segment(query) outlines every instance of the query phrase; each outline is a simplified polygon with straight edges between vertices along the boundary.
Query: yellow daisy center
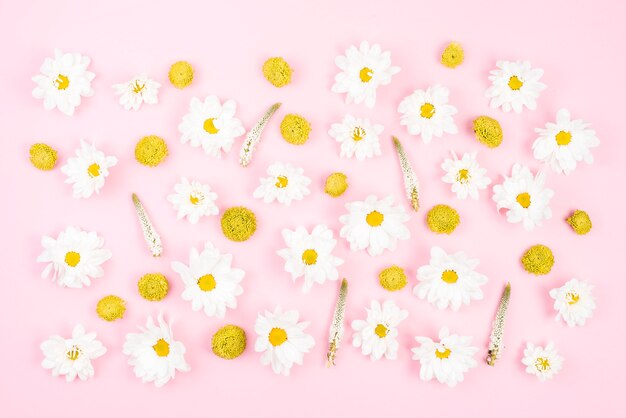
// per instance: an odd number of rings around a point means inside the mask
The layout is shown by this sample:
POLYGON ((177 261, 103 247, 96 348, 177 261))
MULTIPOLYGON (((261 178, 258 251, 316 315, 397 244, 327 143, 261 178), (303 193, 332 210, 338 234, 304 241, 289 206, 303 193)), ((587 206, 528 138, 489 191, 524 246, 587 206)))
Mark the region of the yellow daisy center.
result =
POLYGON ((566 299, 569 305, 573 305, 579 302, 580 296, 578 293, 574 292, 568 292, 566 295, 566 299))
POLYGON ((189 199, 190 203, 194 205, 196 205, 202 200, 202 196, 193 194, 190 194, 189 199))
POLYGON ((371 211, 366 217, 366 221, 369 225, 373 227, 377 227, 379 226, 383 223, 384 219, 384 215, 377 211, 371 211))
POLYGON ((80 349, 76 346, 75 345, 71 347, 69 351, 67 351, 66 355, 68 359, 74 361, 78 359, 80 355, 80 349))
POLYGON ((556 134, 555 140, 559 146, 563 146, 568 145, 571 141, 572 136, 570 132, 565 131, 561 131, 556 134))
POLYGON ((435 354, 438 359, 446 359, 450 357, 451 351, 449 348, 445 347, 441 347, 435 350, 435 354), (441 351, 441 349, 442 348, 445 350, 441 351))
POLYGON ((523 208, 527 208, 530 206, 531 202, 531 197, 528 192, 524 192, 517 195, 516 200, 523 208))
POLYGON ((165 357, 169 355, 170 349, 169 343, 165 341, 165 340, 161 338, 152 347, 156 353, 159 357, 165 357))
POLYGON ((515 76, 511 76, 508 82, 508 86, 512 89, 510 90, 518 90, 522 87, 524 83, 518 77, 514 75, 515 76))
POLYGON ((545 371, 551 368, 550 363, 548 359, 543 357, 538 357, 535 362, 535 366, 538 371, 545 371))
POLYGON ((210 274, 208 274, 200 277, 197 281, 198 286, 202 291, 207 292, 212 291, 216 286, 216 282, 214 276, 210 274))
POLYGON ((366 67, 363 67, 360 71, 359 76, 362 82, 366 83, 370 81, 371 80, 373 76, 373 72, 370 68, 366 67))
POLYGON ((275 185, 278 188, 285 188, 288 184, 288 178, 284 176, 278 176, 275 185))
POLYGON ((312 265, 316 263, 317 262, 318 254, 314 249, 307 249, 303 252, 302 256, 302 260, 304 264, 308 265, 312 265))
POLYGON ((380 338, 385 338, 388 333, 388 329, 385 325, 381 324, 377 324, 377 325, 374 332, 380 338))
POLYGON ((361 127, 355 127, 353 131, 352 138, 353 140, 357 142, 363 140, 366 135, 366 134, 365 130, 361 127))
POLYGON ((64 90, 68 88, 69 84, 69 79, 66 75, 58 74, 57 78, 54 82, 54 84, 58 90, 64 90))
POLYGON ((268 339, 270 343, 271 344, 275 347, 280 345, 287 341, 288 338, 285 330, 281 328, 272 328, 269 334, 268 339))
POLYGON ((139 93, 144 89, 145 85, 145 83, 140 85, 136 80, 133 86, 133 92, 135 93, 139 93))
POLYGON ((98 164, 94 163, 87 168, 87 171, 90 177, 96 177, 100 175, 100 167, 98 164))
POLYGON ((469 180, 469 171, 466 169, 462 169, 458 171, 457 177, 457 181, 461 182, 462 183, 467 183, 469 180))
POLYGON ((205 120, 203 127, 206 132, 210 134, 216 134, 220 131, 215 127, 214 122, 215 118, 209 118, 205 120))
POLYGON ((65 261, 70 267, 74 267, 80 262, 81 258, 80 254, 76 252, 72 251, 66 253, 65 257, 65 261))
POLYGON ((430 103, 424 103, 420 108, 420 114, 423 118, 427 118, 430 119, 435 113, 435 106, 430 103))
POLYGON ((458 278, 458 274, 453 270, 446 270, 442 273, 441 277, 442 281, 443 281, 449 284, 453 284, 457 282, 458 278))

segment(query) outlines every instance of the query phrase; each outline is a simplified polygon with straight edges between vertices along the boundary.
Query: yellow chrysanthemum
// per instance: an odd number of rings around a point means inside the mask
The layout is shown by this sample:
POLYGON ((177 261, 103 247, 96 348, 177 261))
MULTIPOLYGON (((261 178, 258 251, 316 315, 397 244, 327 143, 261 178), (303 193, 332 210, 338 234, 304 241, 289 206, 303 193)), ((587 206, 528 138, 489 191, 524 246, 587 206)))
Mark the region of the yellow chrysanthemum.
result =
POLYGON ((302 145, 307 141, 311 130, 311 124, 303 117, 296 114, 287 114, 281 122, 280 129, 283 138, 288 142, 295 145, 302 145))
POLYGON ((138 283, 138 289, 141 296, 145 299, 151 301, 159 301, 165 298, 169 290, 169 285, 168 281, 164 275, 159 273, 149 273, 141 277, 138 283))
POLYGON ((400 290, 406 286, 407 282, 407 278, 405 273, 403 269, 397 265, 393 265, 385 269, 379 274, 379 282, 383 288, 389 291, 396 291, 400 290))
POLYGON ((464 58, 464 51, 461 45, 455 42, 451 42, 445 49, 442 55, 441 62, 445 66, 451 68, 455 68, 463 62, 464 58))
POLYGON ((274 57, 268 59, 263 65, 262 70, 265 77, 270 83, 277 87, 282 87, 290 83, 291 79, 291 75, 293 71, 287 62, 281 57, 274 57))
POLYGON ((329 175, 326 180, 324 192, 333 197, 338 197, 342 195, 348 188, 347 177, 344 173, 336 172, 329 175))
POLYGON ((245 350, 247 341, 245 332, 241 327, 234 325, 226 325, 218 330, 212 337, 212 348, 215 355, 224 359, 233 359, 239 357, 245 350))
POLYGON ((167 145, 161 137, 154 135, 150 135, 139 140, 135 148, 135 157, 138 162, 149 167, 154 167, 158 165, 167 157, 168 153, 167 145))
POLYGON ((496 120, 487 116, 480 116, 473 121, 473 129, 478 140, 482 143, 491 148, 494 148, 500 145, 503 139, 503 132, 500 123, 496 120))
POLYGON ((53 169, 56 163, 57 159, 57 152, 52 148, 46 144, 40 143, 36 143, 31 146, 30 151, 30 160, 33 166, 40 170, 47 171, 53 169))
POLYGON ((441 234, 451 234, 460 223, 460 217, 457 211, 453 208, 447 205, 440 204, 433 207, 427 214, 427 223, 429 227, 433 232, 441 234))
POLYGON ((188 62, 184 61, 180 61, 173 64, 170 69, 168 76, 171 83, 177 88, 182 89, 186 87, 192 83, 194 76, 194 72, 192 66, 188 62))
POLYGON ((550 248, 544 245, 539 244, 531 247, 522 257, 521 261, 526 271, 527 271, 536 275, 544 275, 550 272, 554 264, 554 257, 550 248))
POLYGON ((579 210, 575 210, 571 216, 567 218, 567 222, 577 234, 582 235, 586 234, 590 231, 592 227, 592 223, 589 216, 585 211, 579 210))
POLYGON ((222 230, 225 236, 231 240, 239 242, 247 240, 253 235, 256 230, 256 218, 254 213, 250 210, 244 207, 231 207, 224 212, 221 219, 222 230))
POLYGON ((125 302, 122 298, 114 295, 108 295, 99 300, 96 307, 96 311, 98 316, 102 319, 106 321, 114 321, 123 317, 126 309, 125 302))

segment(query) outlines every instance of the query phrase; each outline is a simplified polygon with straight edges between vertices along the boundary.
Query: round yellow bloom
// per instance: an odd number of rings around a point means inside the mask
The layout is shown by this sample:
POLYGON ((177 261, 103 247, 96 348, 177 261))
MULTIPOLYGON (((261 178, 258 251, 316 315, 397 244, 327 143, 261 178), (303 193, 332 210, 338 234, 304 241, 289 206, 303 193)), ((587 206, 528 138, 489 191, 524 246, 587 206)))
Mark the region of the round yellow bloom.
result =
POLYGON ((287 114, 283 119, 280 126, 280 130, 283 137, 289 143, 296 145, 302 145, 307 141, 311 130, 311 124, 303 117, 296 114, 287 114))
POLYGON ((582 235, 586 234, 590 231, 592 227, 592 223, 589 216, 585 211, 579 210, 575 210, 573 214, 568 218, 567 217, 567 222, 573 229, 577 234, 582 235))
POLYGON ((396 291, 400 290, 406 286, 407 282, 407 278, 405 273, 403 269, 397 265, 393 265, 385 269, 379 274, 379 282, 383 288, 389 291, 396 291))
POLYGON ((165 159, 168 154, 168 150, 167 145, 161 137, 154 135, 150 135, 139 140, 135 148, 135 157, 138 162, 149 167, 154 167, 160 164, 165 159))
POLYGON ((451 68, 455 68, 463 62, 464 58, 464 51, 461 45, 455 42, 451 42, 445 49, 442 55, 441 62, 444 66, 451 68))
POLYGON ((503 139, 503 134, 501 126, 498 121, 487 116, 480 116, 473 121, 473 129, 478 140, 482 143, 490 148, 494 148, 500 145, 503 139))
POLYGON ((427 223, 432 232, 441 234, 443 233, 448 234, 452 233, 459 224, 460 222, 460 217, 457 211, 453 208, 447 205, 440 204, 433 207, 427 214, 427 223))
POLYGON ((141 277, 138 283, 138 289, 141 296, 148 301, 159 301, 165 298, 168 293, 169 287, 168 281, 164 275, 160 273, 149 273, 141 277))
POLYGON ((224 212, 221 219, 222 230, 225 236, 231 240, 239 242, 245 241, 251 237, 256 230, 256 218, 254 213, 250 210, 244 207, 231 207, 224 212))
POLYGON ((40 170, 47 171, 53 169, 56 163, 57 159, 57 152, 52 148, 46 144, 40 143, 36 143, 31 146, 30 151, 30 160, 33 166, 40 170))
POLYGON ((347 177, 344 173, 336 172, 329 175, 326 180, 324 192, 333 197, 338 197, 342 195, 348 188, 347 177))
POLYGON ((245 331, 241 327, 234 325, 226 325, 218 330, 212 337, 212 349, 215 355, 224 359, 233 359, 238 357, 242 354, 246 347, 247 340, 245 331))
POLYGON ((554 264, 554 257, 550 248, 543 245, 534 245, 522 256, 521 261, 526 271, 527 271, 536 275, 544 275, 550 272, 554 264))
POLYGON ((126 309, 125 302, 122 298, 114 295, 109 295, 104 297, 97 303, 96 310, 97 313, 100 318, 106 321, 114 321, 123 317, 126 309))
POLYGON ((265 77, 270 83, 277 87, 282 87, 290 83, 291 79, 291 75, 293 71, 287 62, 281 57, 274 57, 268 59, 263 65, 262 70, 265 77))
POLYGON ((171 66, 169 73, 169 79, 172 84, 177 88, 182 89, 186 87, 192 83, 194 76, 194 72, 192 66, 188 62, 184 61, 178 61, 171 66))

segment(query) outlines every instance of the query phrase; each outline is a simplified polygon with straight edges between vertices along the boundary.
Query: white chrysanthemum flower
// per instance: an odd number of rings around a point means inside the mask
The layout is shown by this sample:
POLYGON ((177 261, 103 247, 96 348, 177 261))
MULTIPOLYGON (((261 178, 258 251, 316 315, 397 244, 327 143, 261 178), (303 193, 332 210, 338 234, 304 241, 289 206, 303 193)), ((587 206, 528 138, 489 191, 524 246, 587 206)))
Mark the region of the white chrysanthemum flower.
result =
POLYGON ((49 263, 42 272, 42 277, 47 278, 52 272, 52 281, 56 281, 58 285, 62 287, 78 288, 91 285, 91 278, 101 278, 105 273, 100 265, 112 257, 111 251, 103 248, 104 240, 94 232, 83 231, 79 228, 70 226, 60 233, 56 239, 47 236, 43 237, 41 242, 44 250, 37 259, 38 262, 49 263))
POLYGON ((176 371, 186 372, 190 370, 190 366, 185 360, 184 356, 186 349, 183 343, 175 340, 170 325, 165 322, 162 313, 158 315, 158 324, 155 324, 152 317, 148 316, 146 324, 146 328, 140 327, 141 333, 127 333, 123 347, 123 353, 129 357, 128 364, 132 366, 136 377, 141 378, 143 383, 154 382, 156 387, 161 387, 171 379, 175 378, 176 371))
POLYGON ((534 177, 529 168, 516 163, 512 169, 512 173, 511 177, 504 176, 503 184, 493 185, 493 199, 497 204, 498 211, 503 208, 507 209, 506 215, 508 222, 514 223, 518 223, 522 222, 525 229, 529 231, 542 224, 543 220, 551 219, 552 212, 549 206, 550 201, 554 194, 552 190, 545 187, 545 173, 540 172, 534 177))
POLYGON ((383 132, 384 126, 377 124, 372 124, 369 119, 356 118, 350 115, 346 115, 341 123, 332 124, 328 134, 341 143, 340 152, 340 156, 350 158, 354 156, 360 161, 377 156, 381 154, 379 135, 383 132))
POLYGON ((335 63, 342 71, 335 76, 335 82, 332 87, 332 91, 338 93, 346 93, 346 103, 363 103, 371 109, 376 103, 376 91, 378 86, 390 84, 392 76, 399 72, 401 68, 392 66, 390 51, 383 52, 378 44, 370 46, 368 42, 363 41, 358 49, 353 45, 347 49, 345 55, 336 57, 335 63))
POLYGON ((408 317, 408 311, 400 308, 391 300, 385 300, 382 305, 374 299, 371 303, 370 309, 366 308, 367 316, 366 320, 354 320, 351 325, 354 331, 352 343, 354 347, 360 347, 363 354, 370 357, 373 360, 378 360, 384 356, 388 359, 393 360, 397 359, 397 353, 399 345, 397 340, 398 334, 397 326, 408 317))
POLYGON ((194 180, 190 182, 187 178, 181 176, 181 181, 174 186, 174 193, 167 196, 167 200, 172 203, 175 210, 177 210, 177 218, 180 219, 186 217, 190 223, 196 224, 202 216, 218 215, 219 210, 215 202, 217 198, 217 194, 211 191, 210 186, 194 180))
POLYGON ((293 230, 283 229, 282 234, 287 248, 279 250, 277 254, 285 260, 285 271, 291 274, 294 282, 300 277, 304 277, 303 291, 308 292, 314 283, 322 284, 327 280, 337 280, 339 276, 337 268, 345 261, 331 254, 337 243, 333 236, 333 231, 325 225, 321 224, 314 227, 310 235, 304 227, 300 226, 293 230))
POLYGON ((33 97, 43 100, 43 105, 46 110, 57 108, 63 113, 70 116, 74 114, 75 108, 81 104, 81 97, 89 97, 95 94, 90 82, 96 77, 94 73, 87 71, 90 61, 89 57, 76 53, 63 53, 55 48, 54 58, 46 58, 40 69, 40 74, 31 78, 37 85, 32 92, 33 97))
POLYGON ((592 292, 594 286, 588 283, 573 278, 559 288, 552 289, 548 294, 555 300, 554 304, 554 308, 557 312, 556 320, 563 319, 569 327, 579 326, 583 326, 587 319, 591 318, 596 307, 595 299, 592 292))
POLYGON ((431 141, 432 137, 440 137, 445 133, 455 134, 459 132, 452 116, 458 112, 456 108, 448 103, 449 93, 449 89, 443 86, 438 85, 434 85, 425 90, 418 89, 401 101, 398 107, 398 112, 401 113, 401 125, 406 125, 409 133, 412 135, 421 135, 423 142, 427 144, 431 141))
POLYGON ((413 355, 413 359, 420 361, 420 378, 424 381, 429 381, 435 378, 441 383, 453 387, 464 380, 464 374, 478 365, 473 357, 479 348, 471 346, 472 337, 454 334, 450 334, 447 327, 442 327, 439 332, 439 343, 427 337, 414 337, 420 346, 412 348, 413 355))
POLYGON ((453 159, 446 158, 440 167, 447 173, 442 178, 443 182, 447 183, 452 185, 452 192, 460 199, 466 199, 468 196, 475 200, 479 197, 478 191, 484 189, 491 183, 491 179, 486 175, 486 170, 479 165, 476 159, 477 152, 468 153, 464 153, 459 160, 453 151, 453 159))
POLYGON ((483 300, 483 292, 481 288, 489 279, 475 270, 480 260, 468 258, 464 251, 448 255, 441 247, 433 246, 430 253, 430 264, 419 267, 417 274, 418 283, 413 290, 414 294, 421 299, 426 299, 430 303, 440 309, 450 308, 456 312, 462 304, 469 305, 472 300, 483 300))
POLYGON ((486 97, 490 98, 490 107, 495 108, 501 107, 506 112, 513 110, 517 113, 521 113, 524 107, 532 110, 536 109, 536 100, 540 94, 546 87, 540 80, 544 72, 542 69, 532 69, 530 61, 497 61, 496 65, 498 69, 490 71, 489 80, 493 83, 485 92, 486 97))
POLYGON ((541 382, 551 378, 561 370, 564 360, 558 353, 555 348, 553 343, 548 343, 545 348, 533 344, 528 342, 524 351, 524 356, 521 362, 528 367, 526 367, 526 372, 536 376, 541 382))
POLYGON ((263 314, 259 314, 255 323, 255 330, 257 337, 255 344, 255 352, 262 352, 261 365, 271 365, 273 371, 277 374, 289 376, 291 368, 295 364, 302 365, 304 354, 309 352, 315 344, 314 338, 303 331, 308 327, 309 322, 298 322, 299 312, 294 310, 284 312, 278 307, 272 312, 267 311, 263 314))
POLYGON ((119 103, 127 110, 138 110, 143 103, 150 104, 158 104, 158 90, 161 86, 161 84, 149 78, 146 74, 143 73, 124 83, 116 84, 112 86, 116 95, 120 95, 119 103))
POLYGON ((265 203, 269 203, 275 200, 282 204, 289 206, 293 200, 298 201, 311 193, 307 186, 311 183, 311 179, 304 175, 304 170, 299 167, 295 167, 290 164, 277 162, 269 166, 267 170, 268 177, 260 178, 260 185, 255 190, 253 194, 254 198, 262 198, 265 203))
POLYGON ((97 150, 93 144, 88 144, 81 139, 81 147, 75 151, 76 157, 69 158, 66 164, 61 167, 61 171, 67 176, 65 183, 72 184, 73 194, 73 198, 89 198, 95 192, 97 195, 105 183, 105 179, 109 174, 109 168, 115 166, 118 161, 116 157, 112 156, 107 156, 101 151, 97 150))
POLYGON ((339 219, 343 226, 340 231, 340 236, 346 239, 349 243, 352 251, 367 249, 368 253, 373 256, 381 254, 385 249, 394 250, 396 246, 397 240, 406 240, 410 238, 409 229, 403 224, 409 220, 409 216, 401 205, 392 206, 394 198, 390 196, 379 200, 377 196, 370 195, 363 201, 357 201, 345 204, 349 214, 342 215, 339 219))
POLYGON ((179 262, 173 262, 171 266, 174 271, 179 274, 185 286, 182 296, 183 300, 191 301, 193 312, 203 309, 206 315, 221 318, 225 316, 226 308, 233 309, 237 307, 236 297, 244 293, 240 283, 245 274, 243 270, 231 267, 232 259, 232 254, 223 254, 207 240, 201 253, 194 248, 190 249, 189 266, 179 262))
POLYGON ((67 382, 71 382, 77 377, 81 380, 86 380, 94 376, 94 368, 91 361, 105 354, 107 350, 100 341, 96 339, 96 332, 86 333, 84 327, 79 324, 74 327, 71 338, 66 339, 58 335, 54 335, 43 342, 40 346, 45 358, 42 362, 42 366, 46 369, 50 369, 53 376, 65 376, 67 382))
POLYGON ((240 120, 235 117, 237 104, 234 100, 228 100, 221 104, 219 99, 215 95, 207 96, 204 102, 195 97, 191 99, 189 113, 184 116, 182 122, 178 128, 182 135, 181 142, 185 143, 189 142, 192 147, 202 147, 207 155, 221 158, 221 151, 229 152, 236 138, 244 134, 245 130, 240 120))
POLYGON ((575 170, 578 161, 584 161, 589 164, 593 163, 593 158, 590 149, 598 146, 600 142, 594 130, 589 129, 589 124, 579 119, 571 120, 570 112, 566 109, 561 109, 557 112, 556 123, 547 123, 544 128, 534 129, 540 135, 533 144, 533 154, 536 159, 550 166, 554 172, 568 174, 575 170))

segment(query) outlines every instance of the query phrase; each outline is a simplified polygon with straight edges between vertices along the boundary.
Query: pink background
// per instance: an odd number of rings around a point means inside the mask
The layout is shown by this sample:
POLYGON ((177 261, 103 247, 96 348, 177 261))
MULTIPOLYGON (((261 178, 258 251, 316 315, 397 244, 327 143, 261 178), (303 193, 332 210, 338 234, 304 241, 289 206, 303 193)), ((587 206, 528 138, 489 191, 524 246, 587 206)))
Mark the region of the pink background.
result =
POLYGON ((618 44, 626 38, 623 3, 618 1, 529 1, 521 2, 375 1, 255 2, 123 1, 0 1, 2 162, 0 168, 3 215, 0 219, 2 268, 0 414, 11 417, 208 416, 238 417, 403 416, 618 416, 618 397, 623 396, 624 274, 616 262, 624 259, 623 116, 625 57, 618 44), (390 298, 411 313, 401 327, 399 360, 372 362, 352 346, 349 328, 335 369, 324 368, 328 326, 336 297, 337 283, 327 283, 304 295, 291 281, 275 251, 283 246, 280 229, 326 223, 338 234, 344 203, 372 195, 393 195, 407 208, 397 161, 389 137, 393 133, 401 138, 422 182, 422 210, 410 218, 411 240, 377 258, 351 252, 342 238, 335 253, 346 260, 339 273, 350 280, 347 322, 363 317, 370 300, 390 298), (549 173, 548 186, 554 189, 553 219, 530 234, 497 214, 488 189, 478 201, 458 201, 441 179, 440 163, 450 152, 479 151, 479 161, 497 183, 516 161, 540 169, 530 151, 535 129, 552 120, 561 106, 593 124, 602 142, 593 166, 581 165, 570 177, 549 173), (179 142, 177 127, 192 98, 210 94, 238 101, 238 115, 248 130, 271 102, 282 101, 284 106, 270 123, 250 167, 243 169, 237 163, 240 142, 220 161, 179 142), (247 271, 238 308, 222 320, 195 313, 180 297, 182 283, 169 267, 172 260, 186 260, 191 246, 200 247, 207 238, 234 257, 234 265, 247 271), (412 295, 416 269, 426 262, 432 244, 450 251, 463 250, 482 261, 478 269, 491 279, 484 287, 485 298, 457 312, 438 310, 412 295), (104 265, 105 277, 82 289, 65 289, 39 277, 44 265, 36 263, 42 235, 55 236, 69 224, 100 232, 114 257, 104 265), (161 310, 174 320, 175 336, 186 344, 191 369, 160 390, 135 378, 121 350, 125 334, 161 310), (343 104, 343 96, 331 93, 335 56, 364 39, 382 44, 402 70, 389 86, 380 88, 375 109, 343 104), (299 310, 317 344, 302 366, 293 368, 290 379, 274 375, 253 350, 255 316, 276 305, 299 310), (96 96, 85 99, 73 118, 44 108, 31 95, 32 77, 54 48, 90 55, 96 96), (233 243, 222 237, 218 217, 205 218, 195 226, 177 219, 166 198, 181 175, 207 182, 217 191, 219 209, 245 204, 258 214, 259 230, 248 243, 233 243), (435 337, 442 324, 461 334, 472 335, 480 351, 480 363, 457 389, 419 380, 419 364, 410 358, 415 334, 435 337), (62 166, 83 137, 119 159, 99 196, 75 201, 61 171, 39 172, 28 163, 28 146, 44 141, 59 150, 62 166), (41 368, 40 342, 52 334, 68 335, 78 321, 97 332, 109 352, 95 362, 96 376, 92 381, 68 384, 41 368), (538 100, 538 110, 513 115, 490 109, 484 94, 488 73, 498 59, 528 59, 545 70, 547 89, 538 100), (450 87, 460 133, 425 145, 400 127, 396 104, 413 90, 437 83, 450 87), (252 193, 270 163, 283 160, 303 167, 313 180, 311 196, 289 208, 252 199, 252 193), (326 134, 329 126, 348 112, 383 124, 382 156, 366 162, 339 158, 339 145, 326 134), (595 283, 598 308, 586 327, 573 329, 555 321, 548 290, 574 277, 595 283), (565 358, 564 370, 554 379, 543 384, 525 372, 520 360, 526 340, 542 345, 551 339, 565 358), (110 85, 127 80, 143 71, 162 83, 158 105, 127 112, 118 104, 110 85), (494 369, 485 365, 483 359, 498 298, 505 282, 511 280, 513 291, 506 332, 507 350, 494 369), (210 353, 210 335, 225 323, 239 324, 249 332, 249 349, 236 361, 225 361, 210 353), (129 195, 138 192, 164 239, 164 256, 153 260, 143 242, 129 195), (165 137, 172 153, 163 165, 151 170, 133 161, 135 141, 148 133, 165 137), (538 242, 551 246, 557 259, 553 272, 541 278, 525 274, 518 261, 524 250, 538 242), (457 207, 463 222, 452 236, 437 236, 425 228, 425 211, 439 202, 457 207), (277 125, 286 112, 302 113, 313 123, 312 139, 300 148, 282 141, 277 125), (502 146, 491 151, 473 139, 470 120, 483 113, 500 119, 506 136, 502 146), (160 271, 170 277, 171 293, 163 302, 146 302, 136 292, 136 282, 143 273, 160 271), (292 85, 277 90, 263 79, 260 68, 266 57, 282 55, 295 69, 292 85), (119 294, 129 302, 125 318, 115 323, 105 323, 95 315, 95 303, 106 294, 119 294), (379 270, 394 263, 406 267, 411 283, 399 293, 389 294, 376 283, 379 270), (166 82, 169 65, 182 58, 194 64, 194 84, 181 92, 166 82), (589 211, 595 227, 587 237, 576 236, 563 220, 576 207, 589 211), (323 193, 323 180, 332 171, 345 171, 351 183, 346 195, 334 200, 323 193), (464 44, 466 63, 453 71, 439 64, 440 52, 451 39, 464 44))

